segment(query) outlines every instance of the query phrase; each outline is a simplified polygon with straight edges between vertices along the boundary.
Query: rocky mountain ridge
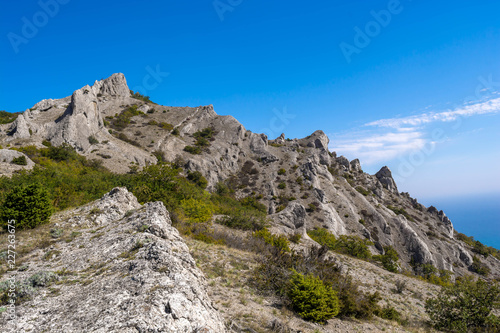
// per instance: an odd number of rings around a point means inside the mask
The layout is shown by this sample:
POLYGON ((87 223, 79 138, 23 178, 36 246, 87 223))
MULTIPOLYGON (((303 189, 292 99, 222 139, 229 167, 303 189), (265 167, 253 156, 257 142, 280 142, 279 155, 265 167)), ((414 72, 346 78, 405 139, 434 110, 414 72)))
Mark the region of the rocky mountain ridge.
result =
MULTIPOLYGON (((44 100, 27 110, 11 124, 0 125, 0 145, 13 147, 31 145, 42 147, 45 140, 54 145, 68 144, 88 158, 101 160, 106 167, 115 172, 124 173, 155 162, 159 159, 178 163, 187 172, 199 171, 208 181, 208 190, 215 191, 219 182, 225 182, 234 188, 238 197, 253 196, 266 205, 273 231, 286 234, 302 233, 303 239, 311 241, 305 231, 319 227, 327 229, 337 236, 345 234, 357 235, 372 242, 371 251, 375 254, 382 254, 386 246, 393 246, 400 255, 402 269, 412 270, 415 265, 431 264, 441 270, 447 270, 458 276, 469 273, 474 254, 470 246, 459 240, 451 222, 444 213, 433 207, 424 207, 407 193, 399 193, 389 169, 385 166, 373 176, 363 172, 359 160, 351 161, 328 150, 329 138, 320 130, 303 139, 287 139, 284 134, 275 139, 249 131, 233 117, 216 115, 212 105, 193 108, 160 106, 143 99, 134 98, 130 92, 123 74, 114 74, 109 78, 74 91, 72 96, 57 100, 44 100)), ((500 262, 491 255, 480 260, 490 268, 493 277, 500 273, 500 262)))

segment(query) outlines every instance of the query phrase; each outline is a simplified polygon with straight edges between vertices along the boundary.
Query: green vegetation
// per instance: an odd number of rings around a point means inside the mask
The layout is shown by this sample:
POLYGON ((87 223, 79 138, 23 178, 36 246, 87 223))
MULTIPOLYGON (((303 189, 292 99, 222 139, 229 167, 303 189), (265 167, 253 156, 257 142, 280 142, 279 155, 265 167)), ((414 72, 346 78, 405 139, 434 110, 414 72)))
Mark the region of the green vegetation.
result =
POLYGON ((189 145, 184 148, 184 151, 188 152, 192 154, 201 154, 203 148, 207 147, 210 145, 210 141, 213 137, 215 134, 215 130, 212 128, 208 127, 200 131, 195 132, 193 135, 196 140, 195 142, 195 146, 189 146, 189 145))
POLYGON ((355 189, 360 193, 365 196, 367 196, 372 192, 368 190, 361 186, 356 186, 356 188, 355 189))
POLYGON ((186 147, 185 145, 184 151, 185 151, 192 154, 201 154, 202 150, 200 147, 196 146, 191 146, 187 145, 186 147))
POLYGON ((498 285, 487 282, 480 279, 475 281, 470 278, 464 278, 451 285, 442 288, 438 296, 427 300, 425 306, 434 327, 441 330, 446 330, 454 332, 465 332, 469 331, 484 332, 498 332, 500 328, 500 321, 498 317, 491 314, 492 310, 500 307, 500 289, 498 285))
POLYGON ((18 113, 12 113, 2 110, 0 110, 0 124, 6 124, 11 123, 17 119, 17 117, 22 113, 16 112, 18 113))
POLYGON ((500 250, 498 250, 492 247, 489 247, 483 244, 479 241, 474 240, 474 237, 470 236, 470 237, 462 233, 457 233, 456 238, 464 242, 468 245, 472 247, 472 251, 476 252, 477 253, 486 257, 489 255, 491 255, 495 257, 500 260, 500 250))
POLYGON ((122 111, 120 114, 111 119, 110 126, 113 129, 119 131, 125 129, 130 123, 130 119, 135 116, 140 115, 144 115, 144 113, 143 112, 138 110, 138 106, 135 104, 122 111))
POLYGON ((488 276, 490 273, 490 268, 486 265, 482 263, 480 259, 476 256, 473 256, 473 262, 470 268, 470 270, 476 273, 484 276, 488 276))
POLYGON ((0 224, 5 230, 7 227, 7 220, 15 220, 14 226, 18 229, 32 229, 39 225, 49 222, 49 219, 53 211, 52 205, 49 199, 49 195, 45 189, 39 183, 34 183, 29 185, 21 185, 13 187, 11 191, 7 193, 6 197, 1 206, 0 219, 1 217, 0 224))
POLYGON ((406 219, 410 221, 415 222, 415 220, 406 212, 404 208, 399 208, 389 205, 386 207, 391 210, 397 215, 401 215, 405 216, 406 219))
POLYGON ((327 246, 329 250, 330 248, 332 251, 335 247, 336 239, 336 237, 326 229, 322 228, 307 231, 308 236, 318 243, 322 246, 327 246))
POLYGON ((337 295, 330 285, 326 285, 322 280, 310 274, 304 275, 297 272, 294 270, 289 282, 289 287, 287 292, 293 308, 302 318, 315 322, 323 322, 337 315, 340 309, 337 295))
POLYGON ((88 140, 91 145, 98 144, 99 144, 99 142, 94 136, 90 136, 89 135, 88 140))
POLYGON ((28 164, 27 161, 26 157, 24 155, 14 158, 13 159, 11 163, 13 164, 20 165, 24 166, 28 164))
POLYGON ((286 170, 284 168, 280 168, 277 173, 279 174, 277 175, 285 175, 286 174, 286 170))
POLYGON ((145 96, 139 93, 140 92, 136 92, 134 93, 131 89, 130 91, 131 97, 136 99, 144 101, 144 102, 157 104, 151 101, 149 96, 145 96))
POLYGON ((321 245, 323 246, 327 246, 329 249, 339 253, 345 254, 362 259, 366 260, 371 258, 371 253, 368 248, 369 245, 373 245, 368 241, 360 238, 360 237, 352 235, 341 235, 338 239, 326 229, 321 228, 313 230, 307 232, 310 237, 321 245))
POLYGON ((193 171, 195 172, 188 171, 187 178, 189 180, 198 186, 202 189, 204 189, 207 187, 208 183, 208 182, 204 176, 198 171, 193 171))
POLYGON ((286 187, 286 183, 282 182, 278 184, 278 189, 285 189, 286 187))
POLYGON ((262 229, 254 232, 253 236, 257 238, 261 238, 262 239, 268 244, 269 244, 283 252, 290 252, 289 243, 288 239, 285 236, 281 235, 277 235, 271 234, 269 230, 266 228, 262 229))
POLYGON ((377 256, 373 256, 373 259, 381 262, 384 268, 389 271, 395 273, 399 271, 399 266, 398 264, 399 256, 396 250, 391 246, 387 246, 383 248, 385 253, 382 255, 377 256))

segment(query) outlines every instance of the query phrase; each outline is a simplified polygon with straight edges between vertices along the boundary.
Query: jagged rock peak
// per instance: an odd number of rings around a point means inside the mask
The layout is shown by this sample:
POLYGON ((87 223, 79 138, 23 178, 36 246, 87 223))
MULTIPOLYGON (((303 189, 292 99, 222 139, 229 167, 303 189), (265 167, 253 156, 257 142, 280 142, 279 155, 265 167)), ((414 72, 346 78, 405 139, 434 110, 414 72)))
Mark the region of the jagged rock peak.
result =
POLYGON ((96 80, 92 88, 97 96, 99 94, 105 95, 118 96, 122 97, 126 97, 130 96, 130 91, 125 78, 124 74, 120 73, 116 73, 103 80, 97 81, 96 80))
POLYGON ((319 148, 328 149, 329 139, 327 135, 322 131, 318 130, 314 132, 309 136, 304 139, 306 143, 306 146, 314 148, 319 148))
POLYGON ((393 178, 392 177, 392 173, 390 169, 386 166, 384 166, 375 175, 385 188, 394 193, 398 193, 398 190, 395 182, 393 178))

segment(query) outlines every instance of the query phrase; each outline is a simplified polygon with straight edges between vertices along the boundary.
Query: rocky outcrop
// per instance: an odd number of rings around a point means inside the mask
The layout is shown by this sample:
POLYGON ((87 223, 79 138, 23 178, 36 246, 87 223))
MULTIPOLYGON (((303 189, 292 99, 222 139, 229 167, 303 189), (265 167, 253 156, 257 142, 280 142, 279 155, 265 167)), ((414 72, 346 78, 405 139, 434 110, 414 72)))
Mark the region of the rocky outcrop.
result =
POLYGON ((371 248, 374 253, 383 253, 385 246, 392 246, 399 252, 402 269, 412 269, 410 263, 431 263, 440 269, 446 269, 458 274, 466 274, 470 255, 470 247, 455 238, 453 225, 445 213, 433 207, 426 208, 407 193, 399 193, 389 167, 383 167, 374 176, 363 172, 359 159, 351 160, 328 151, 329 138, 320 130, 302 139, 286 139, 284 134, 270 141, 266 135, 251 132, 231 116, 218 116, 212 105, 193 107, 181 107, 163 106, 131 98, 125 78, 121 73, 115 75, 78 90, 71 96, 63 99, 41 101, 21 116, 9 127, 10 135, 0 136, 0 145, 6 141, 14 145, 41 144, 43 139, 50 139, 53 144, 70 144, 89 159, 98 159, 108 168, 116 172, 128 172, 157 161, 152 154, 182 167, 184 174, 190 171, 199 171, 208 181, 207 191, 214 191, 220 181, 231 185, 237 199, 255 195, 266 208, 275 230, 288 234, 320 227, 325 228, 336 235, 351 234, 370 240, 375 245, 371 248), (112 124, 120 113, 131 108, 140 112, 129 119, 122 130, 112 124), (200 147, 194 134, 208 128, 212 133, 200 147), (193 147, 198 147, 199 151, 193 153, 193 147), (89 141, 89 136, 95 136, 95 140, 89 141))
POLYGON ((47 139, 53 144, 57 146, 66 143, 75 148, 81 151, 86 151, 90 146, 89 137, 97 135, 103 127, 102 117, 98 105, 97 96, 94 89, 87 85, 87 86, 75 91, 72 96, 70 105, 61 118, 57 120, 48 133, 47 139))
POLYGON ((395 182, 392 176, 391 170, 386 166, 384 166, 375 175, 382 185, 391 192, 397 194, 398 190, 395 182))
POLYGON ((33 256, 26 269, 16 275, 16 280, 30 286, 31 299, 17 306, 17 321, 8 321, 5 315, 0 317, 0 324, 3 328, 18 332, 30 331, 77 332, 226 332, 220 316, 213 307, 206 291, 205 278, 196 265, 178 231, 172 227, 168 213, 162 203, 158 202, 139 205, 135 197, 123 188, 116 188, 99 200, 86 206, 52 218, 58 220, 56 227, 67 233, 80 235, 70 242, 60 241, 44 251, 33 256), (51 277, 40 284, 33 284, 32 281, 40 281, 40 276, 51 277), (46 260, 34 260, 38 255, 46 260))

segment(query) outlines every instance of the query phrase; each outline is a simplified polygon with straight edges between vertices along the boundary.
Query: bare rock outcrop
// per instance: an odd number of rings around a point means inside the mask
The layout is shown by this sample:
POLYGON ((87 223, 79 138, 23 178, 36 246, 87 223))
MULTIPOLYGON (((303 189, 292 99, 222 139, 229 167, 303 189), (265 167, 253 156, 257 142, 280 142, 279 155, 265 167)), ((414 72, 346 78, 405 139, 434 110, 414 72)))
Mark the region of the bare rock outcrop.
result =
POLYGON ((395 193, 399 193, 395 182, 393 178, 392 177, 392 173, 390 169, 386 166, 384 166, 375 175, 382 185, 391 192, 395 193))
POLYGON ((59 241, 50 248, 34 254, 26 270, 17 273, 16 279, 19 283, 30 286, 31 295, 29 300, 17 306, 17 321, 10 321, 5 315, 0 317, 0 326, 18 332, 30 331, 71 332, 226 332, 221 318, 208 297, 203 273, 198 269, 186 245, 176 229, 172 227, 168 213, 161 202, 148 203, 143 206, 125 188, 115 188, 101 199, 86 206, 55 216, 58 226, 66 232, 81 235, 70 242, 59 241), (33 284, 43 276, 44 284, 33 284))

